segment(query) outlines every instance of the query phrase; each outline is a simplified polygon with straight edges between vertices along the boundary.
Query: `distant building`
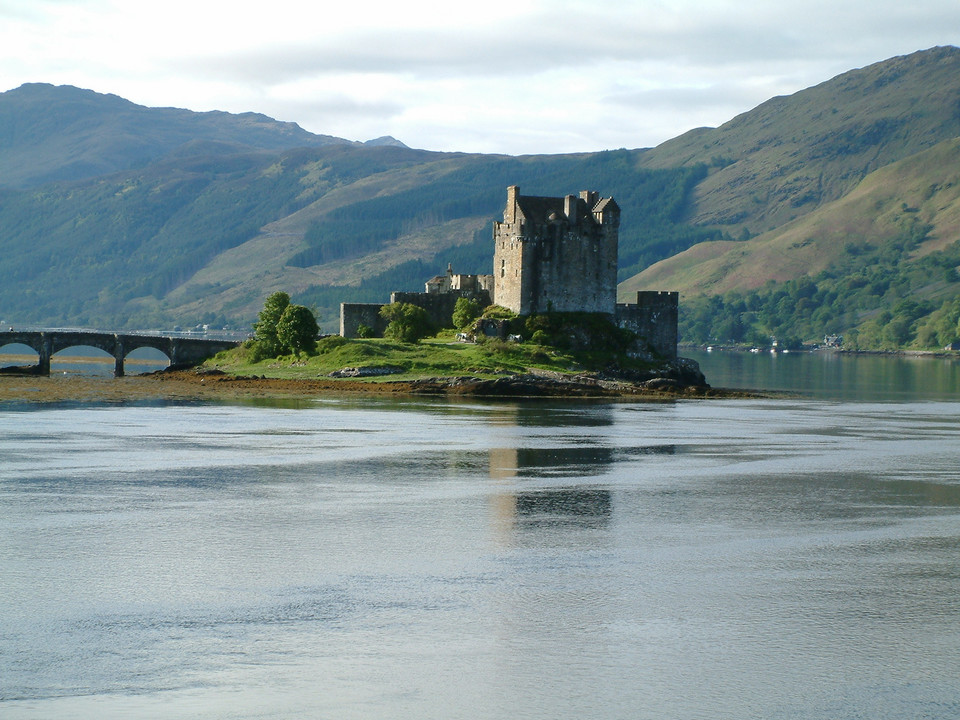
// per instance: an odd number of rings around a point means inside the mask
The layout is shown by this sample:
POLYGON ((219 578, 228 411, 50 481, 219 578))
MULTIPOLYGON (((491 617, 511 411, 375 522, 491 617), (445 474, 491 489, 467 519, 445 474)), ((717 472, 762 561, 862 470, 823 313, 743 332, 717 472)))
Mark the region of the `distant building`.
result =
POLYGON ((479 275, 453 274, 452 264, 448 264, 447 273, 433 277, 425 283, 425 293, 430 294, 438 294, 463 291, 469 292, 487 291, 492 298, 493 284, 493 275, 479 275))
MULTIPOLYGON (((601 313, 644 338, 653 351, 668 358, 676 358, 678 311, 677 292, 638 292, 636 303, 617 303, 617 275, 620 210, 614 198, 602 198, 594 190, 558 198, 520 195, 519 186, 509 186, 503 221, 494 224, 494 275, 456 275, 448 264, 447 273, 427 280, 424 293, 394 292, 390 302, 408 302, 424 308, 439 325, 449 324, 456 300, 462 296, 477 299, 482 305, 499 304, 521 315, 550 312, 578 312, 601 313)), ((380 303, 345 303, 341 305, 341 335, 354 338, 361 323, 380 335, 386 325, 379 317, 380 303)))

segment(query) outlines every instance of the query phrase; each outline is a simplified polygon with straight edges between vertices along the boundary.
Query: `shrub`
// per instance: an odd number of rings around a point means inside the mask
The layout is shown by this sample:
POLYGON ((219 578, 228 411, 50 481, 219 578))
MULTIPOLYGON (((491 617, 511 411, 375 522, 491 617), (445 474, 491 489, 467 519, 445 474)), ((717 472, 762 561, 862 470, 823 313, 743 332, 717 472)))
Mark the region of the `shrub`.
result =
POLYGON ((499 319, 510 320, 517 317, 516 313, 502 306, 496 305, 490 305, 483 310, 482 317, 492 319, 499 319))
POLYGON ((424 309, 409 303, 391 303, 383 307, 380 312, 381 316, 388 320, 388 324, 384 332, 384 336, 401 342, 416 343, 421 339, 430 335, 433 331, 429 317, 424 309))
POLYGON ((277 338, 282 347, 296 354, 303 352, 309 353, 314 350, 319 329, 313 313, 303 305, 288 305, 276 325, 276 332, 277 338))
POLYGON ((472 323, 481 313, 480 303, 474 299, 461 297, 457 299, 453 313, 452 318, 453 325, 458 329, 463 329, 472 323))

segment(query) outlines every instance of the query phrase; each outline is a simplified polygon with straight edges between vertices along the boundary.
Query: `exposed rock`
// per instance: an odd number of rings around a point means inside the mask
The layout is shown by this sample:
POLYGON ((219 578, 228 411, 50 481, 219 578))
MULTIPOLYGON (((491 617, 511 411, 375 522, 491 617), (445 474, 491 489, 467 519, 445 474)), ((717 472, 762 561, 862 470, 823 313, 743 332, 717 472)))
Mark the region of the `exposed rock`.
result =
POLYGON ((402 368, 394 366, 373 366, 369 367, 345 367, 330 373, 328 377, 339 378, 372 377, 395 374, 403 372, 402 368))

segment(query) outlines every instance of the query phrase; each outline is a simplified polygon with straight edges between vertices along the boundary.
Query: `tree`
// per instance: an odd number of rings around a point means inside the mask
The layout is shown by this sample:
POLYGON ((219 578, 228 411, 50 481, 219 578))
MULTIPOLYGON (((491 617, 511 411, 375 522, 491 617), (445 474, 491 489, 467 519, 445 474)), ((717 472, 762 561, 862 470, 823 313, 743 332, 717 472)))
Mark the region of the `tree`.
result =
POLYGON ((482 309, 479 302, 475 299, 462 297, 457 299, 452 317, 452 322, 457 329, 463 329, 480 316, 482 309))
POLYGON ((259 312, 258 321, 254 324, 255 354, 258 358, 276 357, 282 353, 284 347, 277 336, 277 325, 290 303, 289 295, 281 290, 270 295, 266 300, 263 309, 259 312))
POLYGON ((313 314, 308 308, 301 305, 288 305, 276 325, 276 332, 279 343, 286 349, 293 353, 310 352, 315 349, 319 327, 313 314))
POLYGON ((431 323, 428 315, 424 309, 409 303, 391 303, 383 307, 380 312, 381 316, 388 320, 388 324, 384 332, 384 336, 403 342, 416 343, 421 339, 430 335, 432 331, 431 323))

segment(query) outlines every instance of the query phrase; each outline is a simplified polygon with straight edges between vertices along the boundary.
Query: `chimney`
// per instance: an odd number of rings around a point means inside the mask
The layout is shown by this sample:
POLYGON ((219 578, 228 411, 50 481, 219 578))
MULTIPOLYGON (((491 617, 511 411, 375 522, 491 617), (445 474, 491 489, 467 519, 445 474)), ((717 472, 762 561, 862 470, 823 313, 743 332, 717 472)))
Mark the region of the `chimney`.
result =
POLYGON ((577 210, 578 198, 573 195, 567 195, 564 199, 564 213, 571 225, 575 225, 577 222, 577 210))
POLYGON ((504 223, 512 224, 516 222, 516 211, 519 195, 519 186, 515 185, 507 187, 507 201, 504 219, 504 223))
POLYGON ((599 193, 595 191, 585 191, 580 191, 580 198, 584 200, 587 206, 588 212, 593 210, 599 201, 599 193))

